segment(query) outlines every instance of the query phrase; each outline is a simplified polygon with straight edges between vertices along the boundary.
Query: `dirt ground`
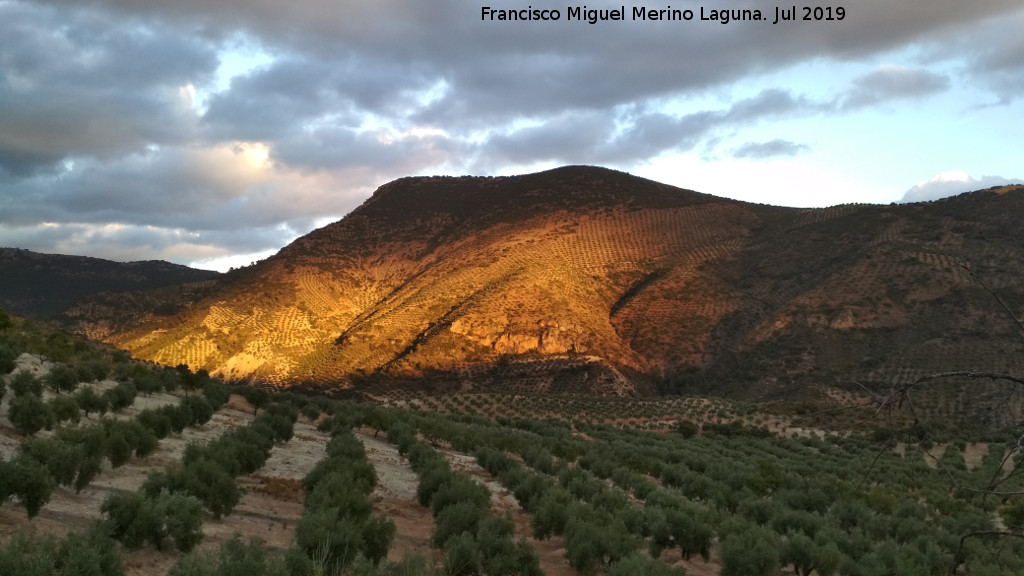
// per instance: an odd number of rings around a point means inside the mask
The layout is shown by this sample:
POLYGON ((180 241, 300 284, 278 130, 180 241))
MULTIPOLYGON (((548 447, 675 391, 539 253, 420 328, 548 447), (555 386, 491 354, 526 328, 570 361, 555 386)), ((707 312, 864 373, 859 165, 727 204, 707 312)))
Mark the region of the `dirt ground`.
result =
MULTIPOLYGON (((218 520, 206 517, 203 526, 204 539, 198 550, 216 550, 222 542, 238 534, 244 539, 259 538, 267 548, 283 550, 291 546, 296 526, 303 513, 303 495, 301 480, 323 457, 328 436, 320 432, 308 421, 301 420, 295 424, 293 440, 274 447, 264 467, 254 474, 239 476, 239 484, 244 490, 244 495, 231 514, 218 520)), ((153 576, 165 574, 178 556, 173 553, 160 553, 149 547, 126 554, 125 568, 127 576, 153 576)), ((218 413, 215 420, 220 416, 215 432, 203 442, 211 439, 228 429, 244 425, 253 417, 251 408, 241 397, 233 396, 227 409, 218 413)), ((176 449, 178 458, 188 441, 183 441, 176 449)))
POLYGON ((434 529, 434 522, 430 510, 419 505, 416 496, 418 477, 403 456, 399 455, 395 446, 386 442, 380 433, 376 439, 372 430, 360 428, 355 435, 363 444, 369 461, 374 465, 379 480, 372 495, 375 511, 391 518, 396 527, 396 534, 388 556, 389 560, 396 561, 409 554, 420 554, 428 559, 440 560, 440 554, 428 544, 434 529))

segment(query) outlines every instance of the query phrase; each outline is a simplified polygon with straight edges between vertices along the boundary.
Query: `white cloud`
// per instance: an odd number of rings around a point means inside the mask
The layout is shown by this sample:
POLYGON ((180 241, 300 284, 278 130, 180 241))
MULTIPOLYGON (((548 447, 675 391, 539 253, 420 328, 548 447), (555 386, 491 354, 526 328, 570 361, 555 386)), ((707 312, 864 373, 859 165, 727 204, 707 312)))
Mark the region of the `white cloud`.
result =
POLYGON ((239 268, 247 266, 257 261, 265 259, 278 252, 277 248, 258 252, 242 254, 235 254, 205 259, 196 260, 188 263, 189 267, 208 270, 213 270, 221 272, 226 272, 233 268, 239 268))
POLYGON ((965 172, 958 170, 954 170, 941 173, 929 180, 920 182, 906 192, 900 202, 904 203, 932 201, 962 193, 991 187, 1017 183, 1024 181, 1020 179, 1005 178, 1000 176, 984 176, 980 179, 976 179, 970 176, 965 172))

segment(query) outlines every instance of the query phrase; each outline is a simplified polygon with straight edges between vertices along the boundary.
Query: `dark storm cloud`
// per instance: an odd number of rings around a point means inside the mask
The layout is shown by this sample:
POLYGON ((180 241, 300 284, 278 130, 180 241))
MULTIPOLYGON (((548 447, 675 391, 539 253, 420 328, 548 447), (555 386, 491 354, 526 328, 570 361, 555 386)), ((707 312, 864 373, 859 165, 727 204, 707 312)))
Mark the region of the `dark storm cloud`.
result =
POLYGON ((22 176, 57 170, 60 161, 70 156, 83 155, 108 158, 143 150, 148 142, 182 142, 191 137, 192 126, 180 92, 181 85, 207 77, 216 67, 216 54, 200 41, 127 23, 115 24, 107 16, 75 12, 65 13, 24 4, 0 2, 0 128, 0 171, 22 176))
POLYGON ((343 120, 353 127, 360 125, 362 114, 369 113, 401 118, 403 110, 415 105, 415 93, 430 88, 428 80, 413 69, 386 63, 365 67, 363 61, 327 60, 311 55, 304 57, 289 57, 233 79, 229 89, 213 96, 203 117, 203 124, 211 138, 233 140, 271 140, 301 131, 325 116, 330 116, 333 124, 343 120))
MULTIPOLYGON (((865 0, 850 8, 845 21, 781 28, 762 23, 630 22, 597 24, 480 22, 480 5, 462 1, 248 0, 0 0, 0 238, 14 234, 51 246, 102 245, 130 242, 159 254, 261 250, 269 240, 304 232, 320 217, 342 215, 378 184, 394 177, 436 169, 490 171, 514 165, 563 162, 629 165, 669 152, 690 150, 764 120, 853 110, 935 94, 950 87, 951 79, 927 68, 881 68, 859 79, 832 102, 813 101, 784 85, 735 102, 664 112, 657 103, 725 90, 737 79, 768 74, 809 60, 854 61, 920 42, 937 46, 937 63, 962 58, 974 64, 968 73, 1004 101, 1020 93, 1024 56, 1019 34, 991 34, 984 47, 965 43, 954 53, 941 50, 953 31, 984 21, 1001 31, 1022 20, 1019 0, 865 0), (245 36, 271 56, 271 62, 234 78, 223 91, 214 86, 219 54, 237 34, 245 36), (265 144, 266 163, 240 143, 265 144), (194 107, 187 86, 194 86, 206 99, 194 107)), ((794 151, 776 141, 741 146, 746 157, 794 151)), ((765 8, 764 2, 738 0, 732 8, 765 8)), ((604 2, 590 8, 622 5, 604 2)))
POLYGON ((607 146, 615 128, 614 118, 610 115, 597 113, 573 112, 549 119, 542 124, 529 126, 514 130, 509 133, 492 137, 484 144, 478 169, 488 171, 508 162, 524 165, 550 159, 557 163, 578 163, 594 157, 599 150, 607 146))
MULTIPOLYGON (((728 26, 673 22, 627 22, 594 26, 582 22, 534 23, 480 22, 480 5, 454 1, 439 2, 298 0, 284 6, 268 0, 198 0, 173 3, 129 0, 93 0, 87 3, 159 21, 170 21, 224 34, 241 28, 285 50, 358 64, 352 67, 352 86, 362 85, 365 77, 386 70, 391 91, 399 91, 421 75, 446 79, 452 90, 422 113, 420 120, 435 122, 491 123, 508 115, 556 114, 569 108, 598 108, 726 83, 748 73, 768 71, 814 57, 854 58, 879 52, 989 16, 1020 8, 1018 0, 984 0, 968 3, 957 0, 868 0, 850 8, 845 21, 783 30, 767 25, 740 23, 728 26)), ((734 8, 766 8, 763 2, 735 2, 734 8)), ((81 0, 52 0, 57 4, 81 5, 81 0)), ((318 84, 316 75, 304 79, 318 84)))
MULTIPOLYGON (((995 93, 1002 104, 1021 98, 1024 93, 1024 35, 1020 34, 1024 27, 1024 10, 1014 16, 990 22, 985 37, 991 40, 979 47, 975 44, 964 49, 970 52, 979 51, 973 60, 970 72, 971 76, 985 84, 995 93)), ((972 39, 965 39, 960 43, 969 45, 972 39)))
POLYGON ((749 142, 736 149, 733 153, 733 158, 747 158, 757 160, 769 158, 786 156, 791 157, 809 149, 807 145, 800 144, 780 139, 776 139, 768 142, 749 142))
MULTIPOLYGON (((301 178, 286 179, 272 173, 251 169, 246 151, 224 148, 214 151, 207 149, 170 149, 127 157, 110 162, 82 160, 55 179, 40 177, 12 182, 0 182, 0 202, 5 207, 0 213, 0 225, 26 225, 39 222, 122 223, 169 228, 186 227, 199 232, 271 226, 296 220, 304 221, 328 214, 343 214, 359 204, 358 195, 342 191, 331 195, 323 195, 316 179, 307 180, 309 191, 288 189, 288 183, 302 183, 301 178), (310 206, 319 206, 319 214, 310 210, 310 206)), ((343 174, 349 187, 365 193, 374 182, 343 174)))

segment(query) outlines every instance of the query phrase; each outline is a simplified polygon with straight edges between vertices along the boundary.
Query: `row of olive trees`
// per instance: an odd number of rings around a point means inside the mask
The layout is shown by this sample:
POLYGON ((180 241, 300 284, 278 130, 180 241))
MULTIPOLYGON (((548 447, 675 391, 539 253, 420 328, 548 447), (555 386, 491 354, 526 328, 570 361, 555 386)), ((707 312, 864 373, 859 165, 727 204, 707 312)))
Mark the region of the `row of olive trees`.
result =
POLYGON ((365 416, 374 411, 345 402, 281 393, 274 395, 274 401, 288 403, 312 421, 324 413, 328 414, 318 428, 331 434, 325 456, 303 480, 306 496, 304 513, 297 528, 294 546, 282 554, 267 551, 256 538, 245 543, 237 536, 223 543, 218 552, 195 552, 182 556, 169 572, 169 576, 311 576, 331 574, 357 574, 361 576, 439 576, 439 572, 420 555, 407 556, 397 563, 385 561, 395 530, 393 523, 382 515, 374 514, 370 495, 376 482, 376 472, 367 459, 362 444, 351 434, 351 428, 371 420, 365 416))
MULTIPOLYGON (((180 469, 151 473, 137 493, 111 495, 101 507, 111 526, 113 536, 130 549, 150 544, 162 550, 169 540, 178 551, 189 552, 202 540, 202 520, 204 506, 216 518, 229 514, 242 496, 235 476, 256 471, 263 466, 274 444, 291 439, 297 413, 294 407, 275 403, 246 427, 229 431, 203 446, 189 444, 186 448, 180 469)), ((171 422, 161 423, 161 413, 154 412, 144 420, 164 430, 171 422)), ((183 407, 191 403, 206 402, 203 398, 191 397, 182 402, 183 407)))
POLYGON ((370 496, 378 480, 373 465, 368 461, 362 444, 356 439, 346 425, 334 426, 331 439, 326 446, 326 455, 303 480, 305 494, 304 513, 296 529, 296 544, 309 561, 302 572, 311 574, 324 569, 334 574, 346 569, 353 563, 361 560, 376 566, 386 557, 395 533, 395 527, 392 521, 384 516, 373 513, 373 503, 370 496))
POLYGON ((398 446, 400 452, 407 456, 412 467, 419 477, 417 496, 420 505, 431 508, 435 521, 435 529, 430 543, 444 551, 444 573, 454 576, 487 575, 492 576, 542 574, 536 553, 526 540, 513 540, 513 526, 511 518, 494 516, 490 511, 490 491, 465 475, 452 470, 443 456, 431 447, 415 439, 415 427, 402 420, 395 420, 388 429, 388 440, 398 446))
MULTIPOLYGON (((428 439, 448 441, 455 449, 475 452, 479 462, 509 488, 532 517, 536 537, 563 534, 569 560, 581 571, 617 568, 645 544, 653 559, 674 548, 685 558, 709 555, 715 541, 724 575, 770 575, 787 566, 797 573, 865 575, 897 573, 943 573, 954 557, 958 535, 991 526, 991 513, 1000 507, 996 498, 986 503, 948 490, 947 473, 985 479, 1000 470, 1002 447, 995 444, 981 467, 969 471, 960 460, 955 471, 936 472, 927 466, 920 450, 878 455, 875 444, 866 436, 835 436, 797 440, 742 434, 717 434, 687 438, 585 426, 579 436, 563 425, 525 421, 506 421, 499 425, 479 418, 423 416, 419 431, 428 439), (848 474, 849 469, 867 470, 873 462, 885 482, 863 486, 848 474)), ((974 541, 963 550, 971 573, 1020 568, 1021 555, 1006 551, 996 556, 974 541)), ((1015 519, 1012 507, 998 510, 1008 527, 1015 519)))
MULTIPOLYGON (((479 464, 508 489, 530 515, 534 535, 540 540, 562 535, 569 564, 581 573, 632 574, 669 575, 680 574, 681 570, 672 568, 640 551, 647 536, 644 511, 630 503, 626 495, 579 467, 569 467, 558 461, 531 434, 496 426, 471 417, 462 417, 466 423, 456 422, 457 418, 432 422, 425 427, 429 435, 450 442, 455 448, 472 450, 479 464), (519 452, 521 459, 534 469, 529 469, 507 455, 506 451, 519 452)), ((568 430, 558 426, 533 427, 532 423, 518 422, 524 426, 560 435, 568 430)), ((578 454, 582 449, 570 448, 568 452, 578 454)))
POLYGON ((16 455, 10 462, 0 462, 0 503, 14 495, 32 518, 48 501, 53 488, 58 485, 73 487, 77 492, 86 487, 100 471, 104 460, 108 460, 113 468, 120 467, 132 457, 145 457, 157 447, 158 441, 172 431, 179 432, 186 426, 202 425, 211 418, 214 408, 205 397, 191 397, 178 404, 145 410, 132 420, 103 419, 87 426, 58 427, 52 436, 45 438, 28 438, 20 444, 16 455))
POLYGON ((116 543, 110 536, 104 523, 98 523, 84 531, 76 531, 59 540, 51 536, 43 536, 30 531, 21 530, 5 545, 0 545, 0 574, 7 576, 49 576, 53 575, 68 576, 123 576, 122 558, 116 543))
MULTIPOLYGON (((91 387, 85 386, 76 390, 81 380, 79 374, 62 364, 55 364, 42 381, 27 370, 21 370, 10 377, 9 387, 13 395, 8 407, 8 417, 15 429, 22 435, 31 436, 43 429, 50 430, 54 425, 64 423, 78 424, 83 413, 87 415, 94 413, 104 414, 108 411, 120 411, 132 404, 137 391, 131 382, 123 382, 101 394, 97 394, 91 387), (43 383, 58 394, 49 400, 43 401, 43 383)), ((3 391, 0 387, 0 397, 3 391)))
MULTIPOLYGON (((74 368, 62 363, 54 363, 42 380, 27 370, 20 370, 11 376, 8 387, 14 395, 9 404, 8 415, 12 424, 21 435, 30 436, 44 429, 51 430, 57 423, 77 424, 83 415, 87 417, 92 414, 104 415, 108 412, 119 412, 133 405, 137 393, 172 392, 181 389, 186 392, 200 390, 212 405, 219 406, 226 402, 228 394, 226 388, 203 372, 185 375, 182 370, 151 368, 140 364, 122 363, 115 365, 114 376, 118 382, 116 386, 98 394, 92 386, 79 385, 100 380, 111 374, 108 365, 98 360, 89 360, 74 368), (42 400, 44 384, 57 395, 48 400, 42 400)), ((0 399, 7 391, 0 380, 0 399)))
POLYGON ((143 493, 150 498, 156 498, 164 491, 174 493, 178 492, 196 496, 216 518, 229 514, 241 497, 241 491, 236 480, 237 476, 254 472, 262 467, 276 443, 290 440, 298 411, 290 405, 277 403, 268 407, 265 412, 253 420, 245 427, 226 432, 214 440, 204 445, 190 444, 185 449, 180 469, 150 474, 142 488, 143 493))

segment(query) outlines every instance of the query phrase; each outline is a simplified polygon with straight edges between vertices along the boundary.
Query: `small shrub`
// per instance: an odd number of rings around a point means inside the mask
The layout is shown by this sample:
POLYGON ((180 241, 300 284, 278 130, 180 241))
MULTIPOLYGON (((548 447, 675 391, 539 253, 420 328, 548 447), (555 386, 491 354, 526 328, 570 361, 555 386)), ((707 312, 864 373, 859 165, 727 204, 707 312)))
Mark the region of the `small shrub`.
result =
POLYGON ((219 410, 223 405, 227 403, 230 397, 230 393, 224 385, 218 382, 211 380, 205 384, 203 391, 203 395, 210 404, 214 411, 219 410))
MULTIPOLYGON (((189 409, 179 405, 168 405, 160 408, 159 411, 169 422, 171 431, 177 434, 181 432, 192 423, 192 415, 189 409)), ((185 399, 193 398, 192 396, 185 399)))
POLYGON ((283 559, 275 557, 267 558, 264 548, 258 540, 253 539, 246 543, 237 535, 222 543, 217 554, 205 553, 191 554, 181 557, 168 573, 168 576, 286 576, 292 574, 305 574, 306 570, 289 571, 283 559))
POLYGON ((0 345, 0 375, 5 375, 13 371, 16 366, 16 360, 19 355, 15 349, 5 342, 0 345))
POLYGON ((779 566, 779 544, 778 539, 772 532, 758 528, 747 528, 729 535, 721 542, 720 553, 722 568, 722 576, 769 576, 775 573, 779 566))
POLYGON ((434 534, 431 541, 434 546, 440 547, 445 545, 450 538, 456 537, 465 532, 475 535, 480 524, 487 515, 487 511, 468 501, 462 501, 445 508, 436 514, 434 534))
POLYGON ((60 393, 70 392, 74 391, 79 382, 79 377, 75 370, 66 365, 61 363, 57 363, 52 366, 45 379, 47 386, 55 392, 60 393))
POLYGON ((132 382, 121 382, 114 388, 106 391, 103 395, 107 402, 110 410, 117 412, 131 406, 134 401, 137 391, 132 382))
POLYGON ((185 466, 181 473, 181 484, 186 492, 199 498, 216 519, 228 514, 237 504, 241 497, 241 491, 235 478, 214 462, 207 459, 201 459, 185 466))
POLYGON ((247 387, 242 390, 241 394, 251 406, 253 406, 254 410, 253 414, 256 415, 260 409, 266 407, 271 398, 269 392, 263 388, 247 387))
POLYGON ((213 407, 207 399, 203 397, 187 397, 181 402, 181 407, 188 410, 190 417, 190 425, 203 425, 210 421, 213 415, 214 411, 213 407))
POLYGON ((48 473, 55 483, 61 485, 72 485, 78 470, 80 462, 84 458, 83 450, 78 446, 66 443, 58 439, 50 438, 31 438, 21 444, 18 451, 19 455, 29 460, 37 462, 47 468, 48 473))
POLYGON ((87 416, 93 413, 105 414, 109 407, 108 399, 104 396, 99 395, 89 386, 82 386, 74 395, 76 402, 81 410, 87 416))
POLYGON ((47 469, 43 464, 27 458, 19 457, 8 464, 8 471, 13 479, 12 493, 26 510, 29 518, 35 517, 44 505, 49 501, 50 495, 54 486, 54 482, 47 469))
POLYGON ((140 424, 152 432, 157 438, 161 439, 167 437, 171 432, 172 426, 170 417, 161 410, 146 409, 140 413, 136 419, 140 424))
POLYGON ((14 398, 9 402, 8 417, 12 424, 19 434, 30 436, 45 428, 51 427, 53 423, 53 416, 48 406, 36 394, 25 394, 14 398))
POLYGON ((102 576, 120 576, 124 574, 122 566, 122 559, 116 544, 102 524, 98 524, 86 532, 73 532, 69 534, 60 543, 57 549, 54 572, 63 575, 102 576))
POLYGON ((606 572, 606 576, 634 576, 638 575, 649 576, 685 576, 686 570, 680 567, 671 567, 659 560, 646 556, 634 554, 622 559, 606 572))
POLYGON ((107 377, 110 372, 108 365, 104 362, 100 360, 89 360, 78 365, 76 372, 76 377, 79 382, 93 382, 101 380, 107 377))
POLYGON ((132 451, 132 447, 125 436, 123 430, 118 429, 111 431, 106 440, 105 445, 105 453, 113 468, 118 468, 128 461, 131 457, 132 451))
POLYGON ((29 370, 19 370, 11 379, 9 385, 12 391, 15 396, 20 396, 28 394, 38 396, 42 396, 42 384, 29 370))
POLYGON ((78 423, 81 417, 81 411, 77 402, 73 397, 61 395, 51 399, 48 403, 48 407, 52 414, 56 423, 69 422, 78 423))
POLYGON ((679 420, 675 429, 685 440, 696 436, 699 431, 698 425, 688 420, 679 420))
POLYGON ((115 543, 106 532, 103 525, 97 524, 87 531, 70 533, 60 542, 49 536, 40 536, 31 531, 20 530, 6 546, 0 546, 0 574, 15 576, 79 575, 84 576, 123 576, 122 560, 115 543))

